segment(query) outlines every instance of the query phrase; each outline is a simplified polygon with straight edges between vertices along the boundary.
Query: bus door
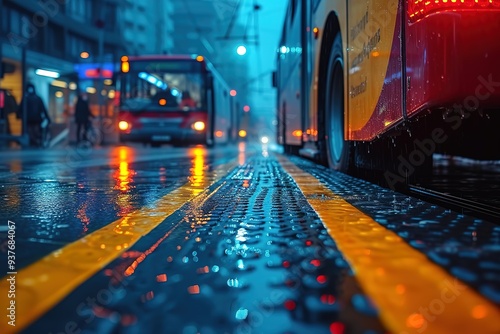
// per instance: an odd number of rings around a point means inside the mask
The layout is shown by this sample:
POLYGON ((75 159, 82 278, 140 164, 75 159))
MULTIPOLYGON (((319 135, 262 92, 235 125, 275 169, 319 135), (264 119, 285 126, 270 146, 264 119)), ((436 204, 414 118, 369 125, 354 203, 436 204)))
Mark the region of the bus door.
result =
POLYGON ((400 37, 404 35, 402 29, 403 15, 403 8, 400 8, 399 0, 353 0, 348 2, 348 20, 347 39, 348 53, 345 71, 348 75, 347 103, 348 109, 347 121, 348 139, 355 140, 370 140, 389 126, 402 119, 403 115, 403 103, 404 53, 404 44, 400 37))
POLYGON ((317 1, 309 0, 304 0, 302 3, 302 13, 303 27, 306 28, 301 30, 302 38, 302 47, 301 51, 302 55, 302 73, 301 77, 304 78, 301 92, 302 100, 301 99, 303 114, 303 119, 304 141, 316 140, 311 131, 317 123, 317 113, 315 107, 310 105, 312 93, 314 95, 313 86, 313 65, 315 48, 314 47, 314 39, 312 21, 313 7, 317 1))
POLYGON ((209 146, 214 144, 214 137, 215 115, 216 109, 215 100, 214 96, 216 87, 215 86, 214 77, 209 71, 206 75, 206 88, 207 114, 206 134, 207 138, 207 143, 209 146))
POLYGON ((285 72, 287 84, 286 83, 288 93, 285 97, 285 102, 286 108, 284 111, 284 129, 286 129, 284 144, 297 146, 302 145, 303 117, 302 108, 303 104, 302 99, 304 98, 303 91, 304 84, 302 76, 302 35, 302 8, 301 1, 297 0, 292 0, 289 5, 289 10, 286 21, 287 26, 285 60, 286 67, 285 72))

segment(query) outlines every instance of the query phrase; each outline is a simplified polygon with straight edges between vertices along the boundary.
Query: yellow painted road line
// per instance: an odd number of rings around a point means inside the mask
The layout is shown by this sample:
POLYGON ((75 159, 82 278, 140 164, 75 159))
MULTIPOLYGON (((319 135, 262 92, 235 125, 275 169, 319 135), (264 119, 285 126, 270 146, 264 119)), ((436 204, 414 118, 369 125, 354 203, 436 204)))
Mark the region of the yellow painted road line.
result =
POLYGON ((496 334, 500 333, 500 309, 494 304, 432 262, 424 255, 410 246, 396 234, 382 226, 331 191, 316 178, 299 168, 287 159, 279 157, 279 161, 289 175, 293 177, 310 204, 319 215, 332 238, 350 265, 361 287, 379 309, 380 318, 391 333, 396 334, 423 333, 427 334, 442 333, 469 333, 496 334))
POLYGON ((210 172, 204 170, 203 156, 199 153, 194 159, 192 175, 189 179, 188 183, 174 190, 160 199, 154 204, 154 208, 142 208, 60 249, 55 251, 38 261, 19 271, 16 276, 15 298, 7 299, 8 290, 10 285, 5 276, 0 283, 0 307, 2 311, 0 325, 0 333, 10 333, 20 331, 37 319, 53 307, 76 288, 132 246, 143 236, 150 232, 170 215, 197 196, 206 197, 210 195, 207 188, 223 177, 239 164, 234 162, 223 165, 210 172), (9 325, 7 316, 10 300, 15 300, 15 327, 9 325))

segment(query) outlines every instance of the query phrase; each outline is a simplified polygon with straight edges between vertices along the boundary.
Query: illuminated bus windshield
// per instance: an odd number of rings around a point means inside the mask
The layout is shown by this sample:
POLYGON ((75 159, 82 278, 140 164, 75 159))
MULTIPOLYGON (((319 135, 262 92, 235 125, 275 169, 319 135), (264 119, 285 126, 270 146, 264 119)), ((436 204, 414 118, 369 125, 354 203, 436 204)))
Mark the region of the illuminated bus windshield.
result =
POLYGON ((206 109, 205 93, 205 76, 200 62, 177 60, 151 60, 146 61, 136 61, 130 62, 130 70, 126 73, 122 73, 121 84, 121 109, 125 111, 164 111, 195 110, 206 109))

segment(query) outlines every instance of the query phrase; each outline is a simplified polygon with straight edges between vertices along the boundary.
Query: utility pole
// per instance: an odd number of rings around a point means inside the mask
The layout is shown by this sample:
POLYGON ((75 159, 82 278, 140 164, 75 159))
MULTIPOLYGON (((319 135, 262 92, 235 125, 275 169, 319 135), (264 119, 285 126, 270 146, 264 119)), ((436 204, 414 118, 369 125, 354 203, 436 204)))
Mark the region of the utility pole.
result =
POLYGON ((104 88, 103 76, 104 66, 104 33, 105 21, 102 19, 97 19, 95 22, 96 27, 99 29, 98 48, 98 60, 99 72, 97 88, 98 100, 99 119, 101 139, 101 143, 99 144, 104 144, 104 120, 105 116, 104 99, 102 92, 104 88))
MULTIPOLYGON (((0 136, 4 135, 8 135, 7 131, 7 121, 8 123, 7 112, 4 110, 5 106, 5 98, 4 94, 1 90, 0 93, 0 115, 2 119, 0 119, 0 136)), ((4 74, 3 65, 3 35, 0 39, 0 84, 4 74)), ((3 4, 3 0, 0 0, 0 9, 2 9, 3 4)))
MULTIPOLYGON (((0 38, 0 74, 3 74, 2 62, 3 58, 3 42, 4 38, 2 35, 0 38)), ((3 10, 3 0, 0 0, 0 9, 3 10)), ((0 81, 3 77, 3 75, 0 75, 0 81)))
MULTIPOLYGON (((22 114, 22 133, 19 142, 22 146, 29 146, 29 136, 27 130, 27 103, 23 103, 23 110, 21 110, 22 114)), ((24 100, 26 92, 27 80, 26 75, 27 77, 27 72, 26 68, 27 64, 26 57, 27 59, 27 53, 26 46, 23 45, 21 50, 22 52, 21 60, 22 74, 22 100, 24 100)))

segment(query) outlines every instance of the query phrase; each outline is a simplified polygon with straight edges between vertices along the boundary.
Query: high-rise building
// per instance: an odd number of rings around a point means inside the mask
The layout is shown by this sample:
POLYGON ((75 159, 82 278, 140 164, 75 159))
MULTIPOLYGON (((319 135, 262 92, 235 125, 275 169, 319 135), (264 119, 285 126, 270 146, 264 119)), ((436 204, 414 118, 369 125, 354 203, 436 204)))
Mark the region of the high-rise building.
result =
POLYGON ((173 45, 173 28, 172 19, 173 7, 170 0, 165 0, 161 1, 155 0, 144 0, 140 1, 128 0, 123 0, 120 9, 120 17, 125 49, 128 54, 138 55, 139 54, 162 54, 171 52, 173 45))

